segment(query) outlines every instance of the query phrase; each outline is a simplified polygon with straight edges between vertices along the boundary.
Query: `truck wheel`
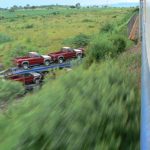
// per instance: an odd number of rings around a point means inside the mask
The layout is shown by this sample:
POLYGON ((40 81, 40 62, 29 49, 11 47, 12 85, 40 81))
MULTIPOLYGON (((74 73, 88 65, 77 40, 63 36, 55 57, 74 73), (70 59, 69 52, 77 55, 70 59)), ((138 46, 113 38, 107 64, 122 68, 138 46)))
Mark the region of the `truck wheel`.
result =
POLYGON ((64 60, 61 56, 61 59, 60 57, 58 61, 61 65, 64 61, 64 60))
POLYGON ((29 65, 28 63, 23 63, 22 66, 24 69, 28 69, 29 65))
POLYGON ((82 58, 82 54, 78 54, 77 57, 77 59, 81 60, 82 58))
POLYGON ((50 65, 50 61, 48 60, 45 61, 45 66, 49 66, 50 65))
POLYGON ((39 79, 35 79, 34 82, 37 86, 40 82, 40 80, 39 79))

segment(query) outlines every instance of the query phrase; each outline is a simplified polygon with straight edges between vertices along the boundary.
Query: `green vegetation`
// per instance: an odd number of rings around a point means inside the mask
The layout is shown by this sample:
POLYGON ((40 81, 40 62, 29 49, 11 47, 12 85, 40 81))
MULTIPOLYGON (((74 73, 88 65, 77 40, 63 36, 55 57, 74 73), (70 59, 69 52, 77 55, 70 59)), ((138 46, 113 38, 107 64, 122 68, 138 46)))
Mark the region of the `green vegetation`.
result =
POLYGON ((113 33, 110 34, 109 32, 103 33, 98 35, 94 38, 93 39, 89 45, 87 52, 88 56, 86 59, 88 60, 84 62, 87 63, 87 62, 92 63, 94 61, 98 62, 99 61, 103 60, 108 57, 112 57, 111 58, 118 56, 118 55, 126 50, 127 42, 127 38, 122 36, 121 34, 122 32, 120 34, 115 32, 112 29, 113 33))
MULTIPOLYGON (((26 45, 16 44, 13 49, 10 49, 10 52, 6 55, 3 56, 4 61, 5 59, 4 64, 6 66, 10 66, 8 67, 13 66, 12 59, 13 58, 20 56, 26 56, 28 52, 34 51, 38 52, 34 46, 26 45)), ((29 43, 31 42, 29 41, 28 41, 29 43)))
MULTIPOLYGON (((0 29, 5 33, 8 33, 15 39, 0 46, 4 50, 0 53, 5 55, 5 61, 17 55, 21 55, 30 50, 35 50, 44 53, 51 51, 64 46, 64 42, 68 42, 72 46, 86 46, 86 58, 83 64, 78 67, 74 67, 72 72, 67 73, 63 76, 56 77, 56 80, 47 81, 42 90, 26 97, 17 104, 13 103, 9 105, 5 114, 0 114, 0 149, 5 150, 17 149, 24 150, 48 150, 55 149, 70 150, 74 149, 83 150, 98 149, 106 150, 110 149, 114 150, 118 149, 125 150, 139 149, 140 107, 140 90, 139 92, 140 63, 141 53, 129 52, 124 51, 132 44, 127 38, 122 36, 126 34, 127 28, 125 24, 133 13, 133 9, 83 9, 71 9, 67 10, 60 8, 58 15, 46 14, 50 10, 27 10, 21 13, 27 17, 18 16, 17 18, 8 15, 6 11, 2 13, 7 20, 3 19, 0 29), (29 25, 34 25, 30 28, 24 28, 29 25), (10 18, 15 20, 11 23, 10 18), (109 24, 105 23, 109 20, 109 24), (40 14, 41 16, 34 14, 40 14), (89 27, 94 26, 93 28, 89 27)), ((16 15, 18 11, 11 15, 16 15)))
POLYGON ((111 55, 111 51, 112 53, 113 51, 115 48, 115 47, 111 41, 109 39, 108 41, 108 36, 99 36, 95 38, 94 38, 92 42, 90 44, 88 51, 88 59, 92 61, 92 60, 95 61, 99 61, 103 59, 107 56, 111 55))
POLYGON ((77 48, 81 47, 85 47, 89 44, 90 40, 90 37, 82 33, 82 35, 80 32, 80 34, 72 38, 64 40, 64 44, 68 44, 74 47, 78 47, 77 48))
MULTIPOLYGON (((18 105, 12 108, 7 112, 10 118, 4 116, 0 118, 1 133, 0 139, 1 139, 0 149, 10 150, 11 149, 27 149, 31 150, 44 149, 65 149, 101 149, 105 150, 110 149, 119 149, 126 150, 139 149, 139 124, 140 120, 139 116, 140 112, 140 96, 138 91, 136 74, 129 72, 124 62, 119 60, 113 61, 108 60, 100 65, 94 64, 87 70, 80 68, 48 84, 37 94, 33 96, 27 97, 18 105)), ((129 55, 123 57, 129 58, 129 55)), ((133 65, 130 61, 130 65, 133 65)))
POLYGON ((115 50, 117 54, 119 54, 125 51, 127 45, 126 40, 126 38, 120 34, 120 35, 115 34, 114 36, 113 34, 113 37, 111 39, 112 42, 115 47, 115 50))
POLYGON ((106 24, 101 28, 100 33, 103 32, 107 32, 105 33, 112 32, 114 29, 114 25, 109 23, 106 24))
POLYGON ((8 36, 4 34, 0 33, 0 44, 11 41, 11 38, 8 36))
MULTIPOLYGON (((99 32, 99 30, 107 23, 105 22, 110 22, 110 24, 115 24, 117 21, 121 26, 125 16, 131 16, 133 9, 127 8, 126 9, 118 8, 114 9, 114 8, 107 9, 101 8, 102 9, 96 8, 84 8, 80 9, 60 8, 56 8, 54 9, 41 9, 17 10, 12 13, 8 11, 0 11, 0 17, 2 18, 0 26, 0 31, 6 35, 8 34, 14 40, 0 45, 0 55, 5 56, 1 58, 3 62, 10 62, 12 59, 12 57, 5 57, 10 53, 11 49, 13 51, 19 45, 27 46, 29 50, 36 49, 34 50, 42 53, 46 54, 52 51, 59 50, 63 46, 73 46, 76 48, 81 45, 82 46, 81 42, 78 39, 78 35, 85 35, 89 37, 92 37, 99 32), (52 12, 60 12, 53 16, 52 12), (69 42, 64 43, 69 38, 69 42), (71 41, 70 43, 70 39, 72 39, 71 41)), ((84 43, 86 46, 89 42, 87 38, 83 37, 79 37, 84 43)), ((5 63, 7 67, 11 64, 5 63)))
MULTIPOLYGON (((135 12, 133 11, 129 11, 123 18, 116 22, 113 22, 111 19, 110 22, 105 24, 100 28, 100 32, 93 37, 88 47, 87 53, 88 53, 85 63, 86 63, 86 66, 89 65, 94 62, 98 62, 107 58, 112 58, 116 57, 123 52, 133 44, 129 41, 127 36, 122 36, 127 34, 127 24, 129 20, 129 18, 135 14, 135 12)), ((116 18, 116 16, 114 17, 113 15, 113 18, 116 18)))
POLYGON ((24 90, 23 86, 19 83, 14 82, 10 81, 3 80, 5 81, 0 80, 0 86, 1 84, 0 89, 0 104, 3 102, 7 102, 12 101, 16 98, 22 95, 23 95, 24 91, 24 90))

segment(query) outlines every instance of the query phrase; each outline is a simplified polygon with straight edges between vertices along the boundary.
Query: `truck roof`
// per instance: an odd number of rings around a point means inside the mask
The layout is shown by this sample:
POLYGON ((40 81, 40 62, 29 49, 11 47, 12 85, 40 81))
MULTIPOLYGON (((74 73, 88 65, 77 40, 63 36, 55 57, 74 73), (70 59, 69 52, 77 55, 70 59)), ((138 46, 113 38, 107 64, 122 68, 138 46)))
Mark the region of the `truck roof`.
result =
POLYGON ((61 47, 65 49, 70 49, 70 47, 61 47))
POLYGON ((36 52, 29 52, 29 54, 35 55, 39 54, 36 52))

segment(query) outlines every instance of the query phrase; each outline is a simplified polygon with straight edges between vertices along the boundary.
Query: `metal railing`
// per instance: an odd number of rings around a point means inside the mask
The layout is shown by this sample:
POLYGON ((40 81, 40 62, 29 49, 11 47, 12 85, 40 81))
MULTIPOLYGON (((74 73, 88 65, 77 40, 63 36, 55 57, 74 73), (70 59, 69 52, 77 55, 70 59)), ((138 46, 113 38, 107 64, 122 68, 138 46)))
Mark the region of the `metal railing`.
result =
POLYGON ((142 15, 141 23, 142 21, 142 87, 141 106, 141 150, 150 150, 150 52, 149 54, 150 50, 150 0, 144 1, 144 2, 141 0, 141 11, 140 11, 142 15))

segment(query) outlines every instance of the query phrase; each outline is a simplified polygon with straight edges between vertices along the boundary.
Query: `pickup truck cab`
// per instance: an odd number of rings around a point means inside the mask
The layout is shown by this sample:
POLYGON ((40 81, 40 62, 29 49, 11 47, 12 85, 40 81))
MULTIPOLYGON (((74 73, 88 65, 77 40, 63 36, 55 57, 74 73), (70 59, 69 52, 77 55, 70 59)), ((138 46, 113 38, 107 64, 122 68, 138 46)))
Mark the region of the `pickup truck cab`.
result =
POLYGON ((50 65, 51 61, 51 57, 47 55, 41 55, 36 52, 29 52, 27 56, 23 57, 21 57, 15 58, 14 62, 16 66, 17 65, 19 67, 23 67, 24 69, 28 69, 29 66, 38 65, 46 65, 46 66, 50 65))
POLYGON ((22 83, 26 85, 29 84, 33 84, 33 83, 37 84, 41 82, 42 80, 43 79, 41 74, 34 72, 30 73, 27 73, 19 75, 15 75, 5 76, 5 79, 10 80, 17 81, 22 83))
POLYGON ((65 60, 75 58, 81 59, 84 55, 84 49, 83 48, 73 49, 69 47, 63 47, 59 50, 61 51, 50 53, 48 54, 51 58, 53 62, 56 62, 63 63, 65 60))

